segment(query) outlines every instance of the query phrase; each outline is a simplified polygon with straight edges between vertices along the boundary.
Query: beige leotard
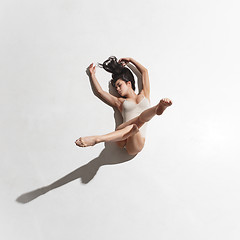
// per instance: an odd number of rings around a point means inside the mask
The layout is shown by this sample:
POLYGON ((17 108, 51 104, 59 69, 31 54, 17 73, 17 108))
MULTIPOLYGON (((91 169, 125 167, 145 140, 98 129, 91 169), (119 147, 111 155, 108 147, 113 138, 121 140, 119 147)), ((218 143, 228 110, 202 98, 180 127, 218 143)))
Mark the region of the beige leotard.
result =
MULTIPOLYGON (((150 103, 148 99, 144 96, 144 97, 138 104, 130 100, 125 99, 122 106, 122 112, 123 122, 126 122, 140 115, 142 112, 150 107, 150 103)), ((142 136, 145 137, 146 135, 146 131, 147 123, 143 123, 145 124, 139 129, 142 136)))

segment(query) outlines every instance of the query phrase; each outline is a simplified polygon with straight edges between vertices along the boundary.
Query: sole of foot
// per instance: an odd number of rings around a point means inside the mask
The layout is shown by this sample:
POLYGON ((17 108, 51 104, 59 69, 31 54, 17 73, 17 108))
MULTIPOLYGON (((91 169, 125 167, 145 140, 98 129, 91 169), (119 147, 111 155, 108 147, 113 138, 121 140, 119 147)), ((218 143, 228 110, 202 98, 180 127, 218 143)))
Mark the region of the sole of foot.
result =
POLYGON ((172 105, 172 101, 171 100, 167 98, 162 98, 164 99, 161 99, 158 105, 156 112, 157 115, 161 115, 166 108, 172 105))
POLYGON ((75 141, 75 144, 80 147, 83 147, 94 146, 96 143, 95 137, 81 137, 75 141))

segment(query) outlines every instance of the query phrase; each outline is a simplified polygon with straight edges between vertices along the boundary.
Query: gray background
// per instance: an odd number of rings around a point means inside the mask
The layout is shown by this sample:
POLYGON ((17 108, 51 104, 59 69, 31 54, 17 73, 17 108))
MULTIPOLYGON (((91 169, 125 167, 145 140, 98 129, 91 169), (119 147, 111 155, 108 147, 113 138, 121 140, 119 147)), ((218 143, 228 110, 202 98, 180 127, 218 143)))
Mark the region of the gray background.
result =
MULTIPOLYGON (((79 1, 75 0, 41 1, 28 1, 5 0, 0 3, 1 50, 0 91, 1 116, 0 121, 1 132, 0 193, 0 234, 7 240, 97 239, 116 240, 124 239, 199 240, 221 240, 225 239, 238 240, 240 236, 240 217, 239 136, 239 91, 240 63, 239 2, 230 0, 179 1, 175 0, 147 1, 79 1), (170 97, 174 104, 161 116, 155 118, 148 124, 146 145, 143 151, 132 159, 113 144, 100 144, 91 148, 78 148, 74 142, 80 136, 109 133, 115 129, 114 110, 102 102, 93 94, 86 69, 91 62, 102 62, 111 55, 134 58, 148 68, 151 82, 151 103, 156 105, 162 97, 170 97)), ((96 75, 104 90, 108 91, 109 74, 97 67, 96 75)))

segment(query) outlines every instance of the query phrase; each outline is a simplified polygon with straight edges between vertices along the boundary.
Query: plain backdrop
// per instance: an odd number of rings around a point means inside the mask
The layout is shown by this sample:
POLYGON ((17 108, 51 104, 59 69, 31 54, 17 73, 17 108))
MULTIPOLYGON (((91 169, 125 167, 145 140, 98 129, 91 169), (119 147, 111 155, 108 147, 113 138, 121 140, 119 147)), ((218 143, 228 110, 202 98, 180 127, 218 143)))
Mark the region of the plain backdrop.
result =
MULTIPOLYGON (((240 182, 239 143, 240 99, 239 95, 240 63, 239 0, 169 0, 127 1, 41 0, 3 0, 0 4, 0 103, 1 109, 0 128, 0 238, 6 240, 66 240, 84 239, 91 240, 101 239, 108 240, 160 240, 238 240, 240 236, 240 182), (151 105, 157 104, 162 97, 170 97, 174 104, 161 116, 154 117, 148 125, 145 149, 135 157, 129 157, 124 150, 119 149, 113 144, 101 144, 88 148, 78 148, 74 142, 80 136, 104 134, 115 130, 117 113, 94 95, 86 70, 90 63, 101 63, 113 54, 116 58, 133 57, 148 69, 151 83, 151 105)), ((96 75, 103 89, 108 92, 111 75, 97 67, 96 75)))

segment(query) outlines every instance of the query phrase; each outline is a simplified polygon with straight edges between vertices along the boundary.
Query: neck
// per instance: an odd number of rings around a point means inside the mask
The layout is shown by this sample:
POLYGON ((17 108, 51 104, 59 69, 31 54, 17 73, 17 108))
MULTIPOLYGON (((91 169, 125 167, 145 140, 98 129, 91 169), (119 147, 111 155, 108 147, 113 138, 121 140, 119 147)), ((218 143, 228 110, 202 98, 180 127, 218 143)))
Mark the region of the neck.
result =
POLYGON ((132 88, 131 88, 126 96, 126 98, 128 98, 135 99, 137 95, 132 88))

